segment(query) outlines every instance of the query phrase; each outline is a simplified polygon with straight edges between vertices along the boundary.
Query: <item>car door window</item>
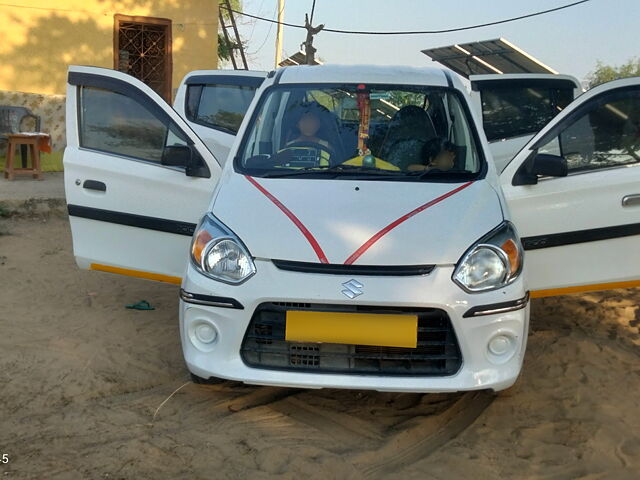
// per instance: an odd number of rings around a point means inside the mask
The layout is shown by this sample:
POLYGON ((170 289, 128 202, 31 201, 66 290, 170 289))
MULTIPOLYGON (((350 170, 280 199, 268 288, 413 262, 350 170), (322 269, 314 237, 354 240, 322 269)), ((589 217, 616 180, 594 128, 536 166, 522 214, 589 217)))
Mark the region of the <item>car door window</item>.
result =
POLYGON ((105 89, 90 87, 82 87, 80 99, 80 147, 160 164, 166 145, 188 145, 184 133, 172 122, 159 118, 142 104, 130 97, 105 89))
POLYGON ((573 173, 640 163, 640 88, 626 91, 612 93, 594 102, 584 111, 568 122, 558 135, 552 138, 539 148, 539 152, 557 154, 567 159, 569 173, 573 173))
POLYGON ((566 107, 573 99, 573 88, 512 87, 502 87, 484 88, 481 94, 481 99, 484 130, 489 141, 504 139, 537 132, 566 107))
POLYGON ((538 152, 540 153, 553 155, 557 156, 561 156, 561 150, 560 146, 559 137, 555 137, 543 146, 539 148, 538 152))
POLYGON ((257 88, 250 86, 228 85, 209 85, 190 85, 187 90, 186 111, 187 118, 191 121, 215 128, 236 135, 257 88))

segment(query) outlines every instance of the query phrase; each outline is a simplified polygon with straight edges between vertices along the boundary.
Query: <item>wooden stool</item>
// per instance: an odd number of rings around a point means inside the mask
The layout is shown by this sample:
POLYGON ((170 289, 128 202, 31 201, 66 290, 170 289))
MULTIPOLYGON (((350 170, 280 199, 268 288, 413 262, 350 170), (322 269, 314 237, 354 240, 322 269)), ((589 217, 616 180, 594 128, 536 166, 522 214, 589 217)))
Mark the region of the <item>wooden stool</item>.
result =
POLYGON ((43 133, 31 134, 17 133, 8 135, 8 142, 6 162, 4 174, 5 178, 9 180, 13 180, 15 174, 31 174, 36 179, 41 179, 42 172, 41 167, 39 144, 43 139, 49 140, 49 135, 43 133), (31 162, 31 168, 14 168, 16 148, 20 145, 27 145, 30 152, 31 162))

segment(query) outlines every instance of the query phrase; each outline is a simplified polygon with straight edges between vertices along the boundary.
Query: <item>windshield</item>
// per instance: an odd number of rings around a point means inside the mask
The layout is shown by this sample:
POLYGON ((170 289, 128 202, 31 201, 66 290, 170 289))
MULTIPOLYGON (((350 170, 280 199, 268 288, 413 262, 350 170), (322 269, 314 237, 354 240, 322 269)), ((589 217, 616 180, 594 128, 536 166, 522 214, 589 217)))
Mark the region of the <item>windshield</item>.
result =
POLYGON ((482 167, 475 136, 470 128, 468 114, 455 90, 434 87, 388 86, 354 84, 335 86, 280 86, 267 92, 249 126, 235 164, 236 170, 245 174, 264 177, 351 178, 414 181, 462 181, 476 178, 482 167))

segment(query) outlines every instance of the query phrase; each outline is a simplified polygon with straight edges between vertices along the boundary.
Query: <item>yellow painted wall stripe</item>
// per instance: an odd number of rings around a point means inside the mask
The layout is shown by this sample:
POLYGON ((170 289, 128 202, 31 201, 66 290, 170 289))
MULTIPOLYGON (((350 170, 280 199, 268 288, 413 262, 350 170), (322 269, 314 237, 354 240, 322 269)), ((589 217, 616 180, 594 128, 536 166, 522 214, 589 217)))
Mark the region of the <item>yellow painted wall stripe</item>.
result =
POLYGON ((177 277, 154 273, 129 269, 122 268, 111 266, 92 263, 89 268, 92 270, 101 271, 134 277, 169 283, 179 285, 181 285, 182 281, 181 277, 177 277))
POLYGON ((532 291, 530 293, 530 298, 539 298, 577 293, 608 290, 626 288, 640 287, 640 281, 628 281, 624 282, 617 282, 609 283, 567 287, 562 288, 532 291))

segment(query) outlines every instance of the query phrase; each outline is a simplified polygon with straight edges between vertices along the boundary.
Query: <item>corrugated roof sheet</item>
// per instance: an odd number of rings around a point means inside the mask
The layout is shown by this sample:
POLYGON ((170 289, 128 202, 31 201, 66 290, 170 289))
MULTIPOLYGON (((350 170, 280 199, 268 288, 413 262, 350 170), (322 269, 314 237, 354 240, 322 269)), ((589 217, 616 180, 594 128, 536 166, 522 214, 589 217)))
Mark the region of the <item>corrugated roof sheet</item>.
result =
MULTIPOLYGON (((299 51, 294 54, 281 61, 277 66, 283 67, 285 66, 304 65, 306 64, 306 56, 303 51, 299 51)), ((323 63, 314 58, 314 65, 320 65, 323 63)))

